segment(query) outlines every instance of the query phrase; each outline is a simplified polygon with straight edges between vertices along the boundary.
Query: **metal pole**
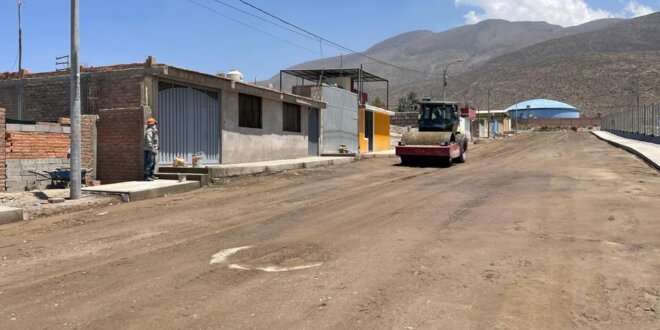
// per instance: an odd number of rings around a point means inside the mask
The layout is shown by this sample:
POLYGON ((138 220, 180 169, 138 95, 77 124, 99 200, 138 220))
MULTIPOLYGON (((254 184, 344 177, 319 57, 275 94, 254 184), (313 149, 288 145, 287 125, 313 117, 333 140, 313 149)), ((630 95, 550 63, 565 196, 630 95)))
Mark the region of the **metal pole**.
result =
POLYGON ((445 69, 443 71, 443 102, 446 101, 446 93, 447 79, 447 75, 449 67, 453 64, 458 63, 463 61, 463 59, 459 59, 446 65, 445 69))
MULTIPOLYGON (((357 119, 358 117, 357 124, 357 133, 356 140, 357 138, 356 157, 357 160, 359 158, 360 150, 360 116, 359 116, 361 100, 361 92, 362 83, 361 85, 362 78, 362 74, 363 66, 361 63, 358 78, 358 84, 357 88, 358 92, 358 100, 357 119)), ((366 118, 366 114, 365 113, 365 118, 363 118, 364 121, 366 118)))
POLYGON ((491 129, 490 131, 491 123, 491 118, 490 105, 491 89, 488 89, 487 105, 488 115, 488 134, 490 139, 490 135, 491 129))
POLYGON ((70 134, 70 199, 74 200, 80 198, 81 194, 81 156, 80 113, 81 109, 80 90, 80 71, 78 54, 79 52, 79 0, 71 0, 71 54, 70 99, 70 126, 71 124, 70 134))
POLYGON ((17 118, 22 121, 22 59, 22 30, 21 9, 23 4, 23 0, 17 0, 18 12, 18 77, 17 102, 17 118))
POLYGON ((387 87, 386 85, 386 110, 389 110, 389 80, 387 80, 386 83, 387 87))

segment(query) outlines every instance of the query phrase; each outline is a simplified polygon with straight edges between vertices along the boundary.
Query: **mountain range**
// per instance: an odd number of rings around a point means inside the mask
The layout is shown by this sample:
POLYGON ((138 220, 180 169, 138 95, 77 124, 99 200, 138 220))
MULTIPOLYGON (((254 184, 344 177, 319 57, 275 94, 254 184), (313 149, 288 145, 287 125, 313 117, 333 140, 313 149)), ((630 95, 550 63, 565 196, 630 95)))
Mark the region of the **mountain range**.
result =
MULTIPOLYGON (((302 63, 289 69, 343 68, 364 66, 365 70, 390 80, 390 109, 395 109, 398 98, 410 92, 438 99, 442 98, 442 72, 448 64, 458 59, 464 60, 450 67, 446 98, 471 104, 479 109, 503 109, 517 102, 535 98, 547 98, 569 103, 583 110, 583 115, 592 116, 632 108, 635 98, 635 81, 639 80, 639 96, 642 104, 660 103, 660 12, 632 19, 602 19, 567 28, 542 22, 511 22, 503 20, 489 20, 441 32, 421 30, 404 33, 371 46, 362 54, 396 66, 385 65, 358 54, 353 54, 302 63)), ((384 86, 364 84, 371 95, 384 95, 384 86)), ((280 81, 274 78, 269 81, 276 84, 280 81)))

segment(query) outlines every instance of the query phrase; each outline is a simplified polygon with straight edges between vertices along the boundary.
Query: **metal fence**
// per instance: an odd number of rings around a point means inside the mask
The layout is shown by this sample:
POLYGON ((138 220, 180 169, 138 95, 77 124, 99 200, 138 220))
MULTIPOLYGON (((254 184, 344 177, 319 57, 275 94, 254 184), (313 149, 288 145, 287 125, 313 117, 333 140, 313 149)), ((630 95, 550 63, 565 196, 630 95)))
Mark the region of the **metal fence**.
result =
POLYGON ((602 121, 602 129, 622 132, 633 133, 648 136, 660 137, 660 104, 656 105, 644 106, 634 110, 624 111, 603 116, 602 121))

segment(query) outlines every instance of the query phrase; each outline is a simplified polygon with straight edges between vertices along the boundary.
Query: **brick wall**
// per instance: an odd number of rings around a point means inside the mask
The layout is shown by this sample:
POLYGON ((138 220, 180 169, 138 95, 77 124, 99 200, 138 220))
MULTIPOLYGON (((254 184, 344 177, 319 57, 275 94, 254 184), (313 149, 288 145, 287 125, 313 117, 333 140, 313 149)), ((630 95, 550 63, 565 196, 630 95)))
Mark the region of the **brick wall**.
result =
MULTIPOLYGON (((68 124, 64 125, 53 123, 37 123, 32 125, 22 124, 4 124, 4 118, 0 126, 4 133, 4 139, 0 139, 2 146, 0 156, 2 169, 6 174, 7 178, 0 181, 0 190, 5 190, 11 192, 47 188, 51 182, 46 171, 69 168, 68 152, 70 143, 70 128, 68 124)), ((86 176, 85 180, 93 180, 95 176, 96 140, 96 116, 84 115, 81 120, 82 140, 81 150, 82 154, 81 161, 83 169, 91 169, 86 176)), ((61 121, 68 123, 68 119, 61 121)))
POLYGON ((584 127, 597 127, 601 126, 601 118, 590 118, 568 119, 557 119, 511 119, 515 127, 517 121, 517 124, 521 129, 525 127, 546 126, 553 127, 557 127, 570 128, 571 126, 584 127))
POLYGON ((69 127, 53 123, 38 123, 33 125, 19 124, 5 124, 4 148, 7 178, 5 186, 6 191, 13 192, 47 188, 51 181, 45 172, 61 168, 68 168, 69 164, 67 157, 69 145, 69 127))
MULTIPOLYGON (((20 83, 23 87, 23 106, 22 119, 38 121, 55 121, 61 117, 68 117, 70 112, 69 105, 69 79, 68 75, 27 78, 21 81, 13 80, 0 80, 0 106, 5 107, 8 118, 18 119, 16 108, 17 89, 20 83)), ((99 109, 122 108, 130 108, 139 107, 142 102, 142 93, 141 86, 144 79, 144 72, 141 68, 123 71, 95 72, 84 72, 81 77, 81 113, 86 114, 97 114, 99 109)))
POLYGON ((84 169, 92 169, 87 174, 85 178, 86 182, 96 179, 97 159, 97 126, 98 115, 81 115, 81 167, 84 169))
POLYGON ((105 184, 127 181, 142 180, 143 152, 142 153, 143 118, 143 111, 139 108, 133 108, 131 109, 104 109, 99 111, 99 121, 97 126, 98 142, 97 152, 98 170, 97 177, 105 184))
MULTIPOLYGON (((4 191, 6 186, 6 167, 5 144, 5 140, 0 137, 0 191, 4 191)), ((5 136, 5 109, 0 107, 0 136, 5 136)))
POLYGON ((390 124, 393 125, 403 127, 409 126, 412 127, 418 127, 418 112, 398 112, 394 114, 396 115, 390 117, 390 124))
MULTIPOLYGON (((54 158, 67 158, 69 146, 69 133, 63 133, 36 132, 32 131, 21 131, 17 132, 7 131, 5 135, 5 141, 6 159, 31 159, 54 158)), ((35 127, 36 125, 28 125, 35 127)), ((45 128, 49 128, 47 125, 45 128)))

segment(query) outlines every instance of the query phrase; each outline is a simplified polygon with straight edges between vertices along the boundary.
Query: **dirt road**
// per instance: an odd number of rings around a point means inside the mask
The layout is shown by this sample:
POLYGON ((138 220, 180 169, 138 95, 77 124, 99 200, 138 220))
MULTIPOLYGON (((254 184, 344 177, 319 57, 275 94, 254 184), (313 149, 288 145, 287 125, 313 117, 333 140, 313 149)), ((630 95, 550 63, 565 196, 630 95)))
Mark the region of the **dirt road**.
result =
POLYGON ((601 328, 660 329, 660 175, 640 160, 585 133, 549 133, 523 136, 472 147, 468 163, 448 168, 411 168, 398 166, 396 159, 376 159, 341 166, 242 179, 191 193, 0 227, 0 329, 58 328, 155 329, 316 329, 320 328, 415 329, 532 329, 601 328), (251 246, 231 254, 222 250, 251 246))

